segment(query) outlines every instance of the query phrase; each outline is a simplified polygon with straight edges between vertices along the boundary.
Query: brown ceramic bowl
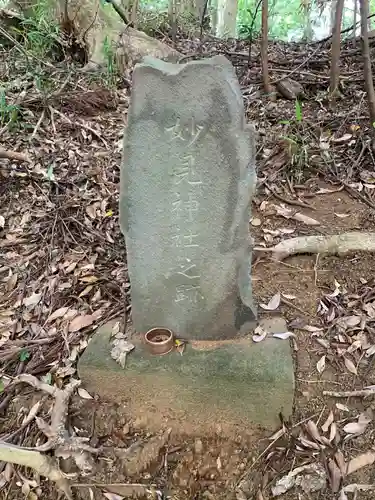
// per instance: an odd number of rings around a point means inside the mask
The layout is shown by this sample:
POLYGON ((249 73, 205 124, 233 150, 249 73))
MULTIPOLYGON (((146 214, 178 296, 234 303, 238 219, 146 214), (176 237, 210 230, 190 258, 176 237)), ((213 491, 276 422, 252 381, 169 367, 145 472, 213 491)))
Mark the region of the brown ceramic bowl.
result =
POLYGON ((151 354, 158 355, 163 355, 168 353, 172 351, 174 346, 174 335, 172 331, 166 328, 157 327, 150 330, 145 334, 144 338, 147 348, 151 354))

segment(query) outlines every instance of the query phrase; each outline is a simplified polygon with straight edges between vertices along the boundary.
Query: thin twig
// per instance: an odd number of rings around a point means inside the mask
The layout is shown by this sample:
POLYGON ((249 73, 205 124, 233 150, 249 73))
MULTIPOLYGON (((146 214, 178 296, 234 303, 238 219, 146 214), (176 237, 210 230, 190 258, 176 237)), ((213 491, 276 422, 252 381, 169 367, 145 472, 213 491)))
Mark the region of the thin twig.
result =
POLYGON ((45 115, 45 111, 44 108, 39 119, 30 138, 30 140, 34 139, 34 138, 36 135, 40 126, 43 121, 45 115))
POLYGON ((270 186, 266 181, 264 184, 274 197, 281 201, 290 205, 298 206, 304 208, 310 209, 311 210, 315 210, 315 208, 308 204, 300 201, 286 198, 280 195, 272 188, 270 186))

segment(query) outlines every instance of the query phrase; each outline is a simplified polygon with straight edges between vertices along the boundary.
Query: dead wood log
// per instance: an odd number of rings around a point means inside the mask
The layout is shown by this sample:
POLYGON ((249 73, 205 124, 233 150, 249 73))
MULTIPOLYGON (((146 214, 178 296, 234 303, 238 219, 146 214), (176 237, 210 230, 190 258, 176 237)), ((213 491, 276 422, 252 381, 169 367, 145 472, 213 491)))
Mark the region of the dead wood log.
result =
POLYGON ((356 231, 337 235, 329 235, 305 236, 297 237, 285 240, 270 248, 255 247, 254 250, 260 252, 271 252, 273 260, 281 261, 287 257, 298 254, 314 254, 337 255, 341 256, 360 251, 367 252, 375 252, 375 233, 367 233, 356 231))
POLYGON ((4 158, 12 160, 24 162, 29 162, 30 164, 30 160, 28 156, 22 153, 17 152, 8 150, 6 150, 0 147, 0 158, 4 158))

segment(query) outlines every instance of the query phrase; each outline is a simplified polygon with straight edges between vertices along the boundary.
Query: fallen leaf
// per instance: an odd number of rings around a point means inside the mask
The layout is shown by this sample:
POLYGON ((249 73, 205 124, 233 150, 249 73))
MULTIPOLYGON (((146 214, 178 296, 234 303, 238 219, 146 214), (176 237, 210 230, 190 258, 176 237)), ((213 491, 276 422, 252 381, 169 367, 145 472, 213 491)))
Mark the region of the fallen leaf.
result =
POLYGON ((78 263, 79 262, 73 262, 69 264, 65 269, 65 273, 68 274, 72 272, 76 267, 78 263))
POLYGON ((353 136, 352 134, 346 133, 341 137, 337 138, 333 138, 332 141, 333 143, 340 144, 344 143, 349 141, 353 136))
POLYGON ((254 333, 252 337, 252 340, 257 343, 263 341, 267 336, 268 332, 261 327, 262 326, 257 326, 254 331, 254 333))
POLYGON ((284 435, 286 431, 285 427, 282 427, 282 428, 275 432, 272 436, 268 438, 271 441, 275 441, 277 440, 284 435))
POLYGON ((345 218, 350 216, 350 214, 342 213, 338 213, 334 212, 334 216, 335 215, 340 218, 345 218))
POLYGON ((125 497, 118 495, 114 493, 108 492, 103 492, 103 496, 109 500, 124 500, 125 497))
POLYGON ((361 316, 357 315, 351 315, 353 316, 348 316, 342 317, 337 319, 337 325, 345 330, 347 328, 351 328, 356 326, 360 324, 361 322, 361 316))
POLYGON ((322 426, 321 425, 322 430, 324 433, 328 432, 329 428, 334 420, 334 416, 332 411, 331 410, 326 420, 322 426))
POLYGON ((260 226, 262 222, 261 221, 259 218, 253 218, 251 221, 251 225, 255 227, 260 226))
POLYGON ((332 298, 333 298, 339 295, 341 292, 340 287, 341 289, 341 284, 339 283, 335 280, 335 289, 333 293, 332 294, 328 294, 327 297, 332 298))
POLYGON ((337 426, 335 422, 332 422, 330 430, 330 434, 328 439, 330 443, 334 440, 337 434, 337 426))
POLYGON ((336 408, 342 411, 349 412, 350 412, 350 409, 345 405, 341 403, 336 403, 336 408))
POLYGON ((295 334, 292 332, 287 331, 287 332, 279 333, 275 333, 272 335, 275 339, 276 338, 284 340, 289 339, 291 337, 295 337, 295 334))
POLYGON ((8 292, 13 291, 17 283, 18 275, 16 274, 12 274, 8 279, 6 283, 6 289, 8 292))
POLYGON ((306 425, 306 428, 312 438, 316 441, 321 442, 321 437, 317 426, 315 422, 311 420, 309 420, 306 425))
POLYGON ((81 398, 88 400, 94 398, 83 388, 79 387, 78 389, 78 393, 81 398))
POLYGON ((315 464, 309 464, 296 468, 280 479, 276 481, 276 485, 271 487, 272 494, 274 497, 279 496, 290 490, 293 486, 298 485, 306 493, 322 490, 326 485, 326 472, 324 468, 319 462, 315 464))
MULTIPOLYGON (((105 489, 110 493, 118 495, 122 498, 149 498, 152 487, 146 484, 128 483, 116 483, 110 484, 110 483, 105 485, 105 489)), ((114 497, 109 497, 105 497, 110 500, 119 500, 114 497)), ((152 499, 153 498, 157 499, 162 497, 152 495, 152 499)))
POLYGON ((362 454, 350 460, 348 464, 347 470, 347 474, 350 474, 366 466, 371 465, 375 462, 375 452, 368 451, 368 452, 362 454))
POLYGON ((323 331, 323 328, 321 328, 311 325, 306 325, 300 328, 300 329, 313 333, 318 333, 323 331))
POLYGON ((262 309, 272 311, 276 310, 279 307, 281 299, 281 296, 279 292, 277 292, 270 300, 268 303, 268 304, 261 303, 260 306, 262 309))
POLYGON ((349 500, 348 497, 345 492, 344 489, 341 489, 338 499, 339 500, 349 500))
POLYGON ((0 227, 1 229, 4 228, 5 224, 5 219, 1 214, 0 217, 0 227))
POLYGON ((113 346, 111 352, 111 357, 118 363, 119 363, 122 368, 125 368, 127 354, 133 350, 135 346, 129 342, 123 339, 115 339, 113 342, 113 346))
POLYGON ((318 221, 299 212, 297 212, 284 206, 281 206, 273 205, 276 210, 277 214, 282 216, 288 219, 293 219, 303 223, 307 225, 315 226, 320 224, 318 221))
POLYGON ((70 322, 69 327, 69 332, 73 333, 78 331, 86 327, 91 325, 94 321, 95 320, 95 316, 91 315, 81 315, 76 317, 70 322))
POLYGON ((89 216, 91 219, 95 219, 96 215, 96 208, 97 210, 96 204, 93 204, 86 207, 86 212, 89 216))
POLYGON ((324 354, 317 363, 316 367, 318 371, 320 374, 324 371, 325 367, 326 357, 324 354))
POLYGON ((344 360, 345 365, 349 372, 350 372, 355 375, 357 375, 357 369, 353 362, 348 358, 345 357, 344 360))
POLYGON ((356 484, 351 484, 344 487, 343 490, 346 492, 352 493, 356 493, 358 491, 370 491, 375 490, 375 485, 373 484, 362 484, 354 483, 356 484))
POLYGON ((346 424, 343 429, 347 434, 353 434, 358 435, 363 434, 369 422, 367 424, 363 422, 353 422, 346 424))
POLYGON ((332 491, 335 493, 339 492, 342 477, 341 472, 335 461, 333 459, 329 459, 328 462, 328 467, 331 486, 332 491))
POLYGON ((314 336, 316 342, 317 342, 324 347, 324 348, 329 349, 330 345, 329 341, 325 339, 320 338, 315 336, 315 338, 314 336))
POLYGON ((369 415, 366 410, 366 412, 361 413, 358 418, 358 422, 361 423, 365 423, 366 425, 372 421, 372 416, 369 415))
POLYGON ((80 277, 80 282, 87 283, 93 283, 97 282, 99 278, 95 276, 91 275, 89 276, 85 276, 81 278, 80 277))
POLYGON ((34 293, 28 297, 24 299, 23 304, 23 305, 27 307, 36 305, 40 302, 42 294, 38 293, 34 293))
POLYGON ((93 289, 93 285, 88 285, 79 295, 80 299, 81 298, 85 296, 93 289))
POLYGON ((340 469, 342 477, 345 477, 347 472, 347 464, 345 461, 345 459, 342 451, 341 450, 337 450, 334 456, 336 462, 340 469))
POLYGON ((300 443, 306 448, 314 449, 315 450, 320 451, 321 449, 321 445, 318 444, 313 441, 308 439, 303 436, 300 436, 299 439, 300 443))
POLYGON ((62 307, 58 309, 57 309, 47 318, 46 323, 49 323, 55 320, 64 316, 67 312, 69 308, 67 307, 62 307))
POLYGON ((368 357, 369 357, 373 355, 374 353, 375 355, 375 345, 373 345, 371 346, 367 349, 365 354, 367 358, 368 357))

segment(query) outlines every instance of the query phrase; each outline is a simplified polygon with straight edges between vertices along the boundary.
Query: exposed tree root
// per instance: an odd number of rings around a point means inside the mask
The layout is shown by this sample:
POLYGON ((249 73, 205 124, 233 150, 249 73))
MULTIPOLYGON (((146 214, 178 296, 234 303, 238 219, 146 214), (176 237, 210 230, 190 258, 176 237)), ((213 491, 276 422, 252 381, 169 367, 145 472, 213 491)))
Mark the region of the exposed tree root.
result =
POLYGON ((272 252, 272 257, 274 260, 281 261, 289 256, 306 253, 313 254, 340 255, 345 255, 352 252, 360 251, 375 252, 375 233, 368 233, 356 231, 337 235, 301 236, 285 240, 270 248, 255 247, 254 250, 260 252, 272 252))
POLYGON ((55 482, 58 488, 63 492, 69 500, 73 500, 69 483, 53 459, 39 452, 24 448, 0 441, 0 460, 11 463, 32 468, 39 474, 55 482))
POLYGON ((54 397, 55 401, 51 415, 51 425, 47 424, 43 419, 37 417, 35 420, 38 426, 47 437, 46 443, 34 449, 15 446, 6 442, 0 442, 0 460, 32 468, 42 475, 55 482, 60 490, 63 491, 68 499, 72 499, 70 486, 68 481, 60 470, 55 460, 40 452, 42 451, 55 450, 55 456, 72 456, 80 467, 85 466, 85 452, 90 451, 95 451, 85 444, 85 439, 72 436, 69 435, 65 427, 68 410, 69 400, 76 387, 80 386, 80 381, 72 380, 64 389, 60 389, 42 382, 34 376, 27 374, 22 374, 15 378, 11 385, 26 383, 54 397))

